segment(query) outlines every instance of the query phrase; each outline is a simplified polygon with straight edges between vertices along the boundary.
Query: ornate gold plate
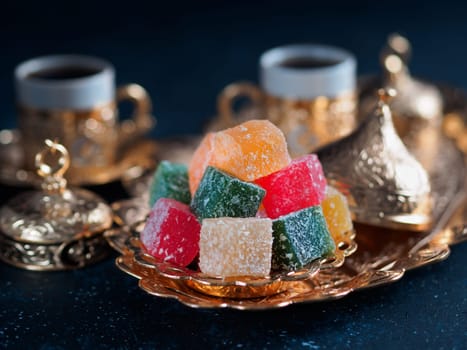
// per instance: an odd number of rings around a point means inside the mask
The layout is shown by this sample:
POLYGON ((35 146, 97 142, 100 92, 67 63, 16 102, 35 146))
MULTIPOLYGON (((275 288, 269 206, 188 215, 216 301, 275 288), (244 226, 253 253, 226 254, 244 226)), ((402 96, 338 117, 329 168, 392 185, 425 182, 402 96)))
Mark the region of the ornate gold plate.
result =
MULTIPOLYGON (((320 271, 331 270, 343 265, 346 257, 355 252, 357 246, 354 240, 356 234, 352 231, 341 236, 341 241, 336 243, 337 248, 333 257, 313 261, 306 266, 296 271, 273 271, 269 276, 259 277, 238 276, 225 278, 207 275, 193 268, 183 268, 155 258, 146 253, 139 238, 139 234, 144 226, 144 220, 135 224, 107 231, 105 235, 110 245, 124 256, 130 256, 135 267, 155 272, 151 274, 159 278, 177 281, 198 292, 211 296, 238 299, 247 299, 270 296, 290 289, 290 284, 300 281, 310 280, 320 271)), ((119 203, 120 213, 124 210, 119 203)), ((135 209, 131 207, 127 208, 131 211, 135 209)), ((122 217, 118 221, 122 222, 122 217)))
POLYGON ((196 308, 231 308, 243 310, 252 310, 278 308, 297 303, 325 301, 343 297, 351 292, 390 283, 398 280, 404 275, 405 271, 443 260, 449 256, 449 245, 456 244, 467 240, 467 203, 464 198, 462 205, 456 207, 455 213, 448 213, 449 221, 443 228, 436 231, 434 235, 379 228, 361 225, 356 226, 358 250, 346 259, 341 267, 320 271, 312 277, 301 280, 288 282, 286 286, 276 293, 260 296, 253 295, 249 298, 238 298, 214 296, 202 291, 195 289, 182 278, 167 277, 150 264, 141 262, 135 256, 136 250, 129 243, 128 230, 111 230, 106 233, 106 238, 113 247, 122 253, 116 260, 116 264, 121 270, 138 279, 140 288, 152 295, 165 298, 173 298, 188 306, 196 308), (428 242, 418 247, 428 237, 428 242))

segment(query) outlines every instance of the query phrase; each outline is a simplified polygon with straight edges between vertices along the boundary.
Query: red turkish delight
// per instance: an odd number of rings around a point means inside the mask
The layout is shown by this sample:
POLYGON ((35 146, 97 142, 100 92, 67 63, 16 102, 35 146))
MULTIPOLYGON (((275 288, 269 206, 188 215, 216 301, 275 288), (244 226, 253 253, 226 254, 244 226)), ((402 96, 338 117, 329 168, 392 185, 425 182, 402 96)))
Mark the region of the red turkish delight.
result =
POLYGON ((257 184, 267 191, 262 203, 267 214, 270 218, 274 219, 302 209, 317 205, 324 199, 326 186, 326 180, 319 160, 315 154, 311 154, 293 160, 288 166, 278 171, 254 181, 257 184))
POLYGON ((151 211, 148 219, 140 237, 143 244, 147 252, 156 258, 181 266, 187 266, 192 262, 199 252, 199 240, 201 227, 195 215, 190 212, 189 206, 173 199, 165 198, 160 198, 156 202, 151 211))

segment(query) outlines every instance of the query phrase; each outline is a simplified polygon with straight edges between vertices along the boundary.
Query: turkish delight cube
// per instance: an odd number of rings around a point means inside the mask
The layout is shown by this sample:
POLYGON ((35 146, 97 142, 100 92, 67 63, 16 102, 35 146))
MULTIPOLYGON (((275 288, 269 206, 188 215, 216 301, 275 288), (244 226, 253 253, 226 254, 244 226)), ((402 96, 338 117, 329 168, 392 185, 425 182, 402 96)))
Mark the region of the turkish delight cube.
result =
POLYGON ((316 259, 332 255, 335 250, 335 244, 329 233, 325 219, 320 206, 313 206, 286 215, 273 220, 273 234, 274 238, 272 264, 273 269, 286 270, 293 270, 298 269, 316 259))
POLYGON ((188 170, 186 165, 167 161, 161 161, 158 166, 154 174, 150 188, 149 204, 151 208, 159 198, 171 198, 186 204, 190 204, 191 198, 191 194, 189 190, 188 179, 188 170))
POLYGON ((326 180, 319 160, 315 154, 311 154, 293 160, 288 166, 278 171, 254 181, 257 184, 267 191, 262 203, 269 217, 273 219, 299 210, 320 204, 324 197, 326 185, 326 180))
POLYGON ((144 228, 140 234, 140 238, 145 250, 151 255, 159 259, 181 266, 187 266, 192 262, 199 252, 199 243, 200 225, 195 215, 191 213, 188 205, 184 204, 173 199, 165 198, 160 198, 155 204, 151 210, 147 221, 144 228))
POLYGON ((330 186, 327 186, 326 195, 321 204, 323 212, 325 218, 331 235, 336 243, 342 239, 343 234, 353 229, 353 225, 350 211, 346 197, 336 189, 330 186))
POLYGON ((192 200, 191 208, 200 221, 205 218, 228 217, 254 217, 257 212, 265 193, 265 191, 257 185, 240 180, 229 175, 213 167, 208 166, 200 184, 192 200))
POLYGON ((290 163, 290 159, 285 138, 281 130, 267 120, 251 120, 234 127, 214 133, 207 134, 195 152, 190 163, 189 172, 190 189, 193 196, 199 184, 207 166, 213 166, 230 174, 244 181, 251 181, 267 175, 284 167, 290 163))
POLYGON ((210 275, 227 277, 230 276, 262 276, 269 275, 271 267, 272 246, 273 242, 272 229, 272 221, 267 218, 224 218, 207 219, 203 219, 200 237, 199 267, 202 272, 210 275))

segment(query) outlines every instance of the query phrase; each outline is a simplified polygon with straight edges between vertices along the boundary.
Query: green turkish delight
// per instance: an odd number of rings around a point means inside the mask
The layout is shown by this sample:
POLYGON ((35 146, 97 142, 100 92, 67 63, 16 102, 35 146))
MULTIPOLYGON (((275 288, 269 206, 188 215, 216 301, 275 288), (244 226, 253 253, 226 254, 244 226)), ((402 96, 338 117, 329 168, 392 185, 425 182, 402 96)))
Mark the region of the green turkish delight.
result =
POLYGON ((265 194, 265 190, 254 184, 243 181, 231 176, 226 173, 211 166, 208 166, 203 176, 198 188, 193 197, 191 204, 191 208, 200 221, 206 218, 231 217, 254 217, 265 194))
POLYGON ((152 207, 157 200, 161 198, 170 198, 189 205, 191 200, 191 195, 189 190, 187 166, 183 164, 168 162, 170 161, 161 161, 154 174, 152 183, 150 189, 149 205, 152 207))
POLYGON ((298 269, 316 259, 332 255, 335 249, 335 245, 328 230, 327 225, 320 206, 313 206, 279 217, 273 221, 273 237, 274 235, 273 248, 272 265, 273 269, 298 269))

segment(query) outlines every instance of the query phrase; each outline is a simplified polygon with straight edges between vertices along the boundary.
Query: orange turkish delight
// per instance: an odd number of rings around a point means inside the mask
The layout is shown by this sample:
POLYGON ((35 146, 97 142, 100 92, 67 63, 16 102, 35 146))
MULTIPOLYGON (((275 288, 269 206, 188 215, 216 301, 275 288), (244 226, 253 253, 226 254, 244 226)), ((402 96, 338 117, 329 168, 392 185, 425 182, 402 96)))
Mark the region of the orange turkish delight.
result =
POLYGON ((251 181, 274 172, 288 165, 290 161, 285 138, 281 131, 269 121, 263 120, 251 120, 235 127, 214 133, 208 133, 195 152, 189 166, 189 172, 190 192, 194 194, 207 166, 211 165, 230 174, 244 181, 251 181))
POLYGON ((327 185, 325 197, 321 204, 324 216, 326 220, 331 235, 335 241, 340 241, 344 233, 353 229, 353 226, 351 216, 346 197, 336 189, 327 185))

